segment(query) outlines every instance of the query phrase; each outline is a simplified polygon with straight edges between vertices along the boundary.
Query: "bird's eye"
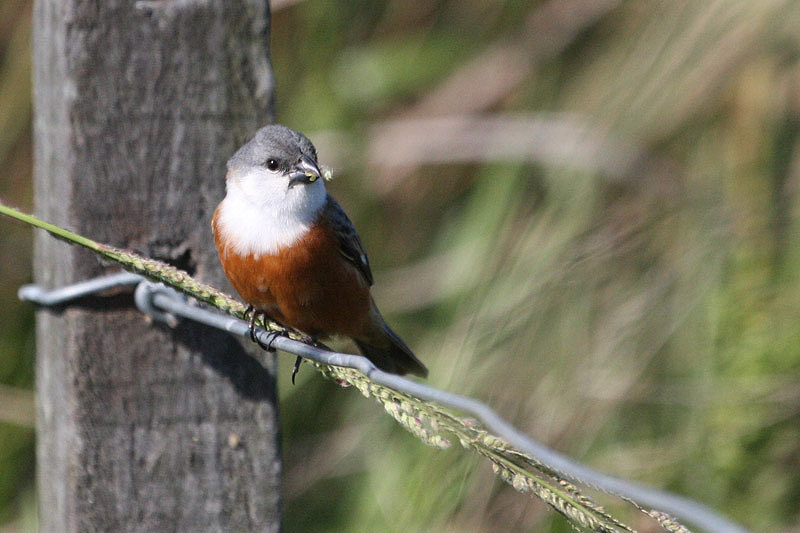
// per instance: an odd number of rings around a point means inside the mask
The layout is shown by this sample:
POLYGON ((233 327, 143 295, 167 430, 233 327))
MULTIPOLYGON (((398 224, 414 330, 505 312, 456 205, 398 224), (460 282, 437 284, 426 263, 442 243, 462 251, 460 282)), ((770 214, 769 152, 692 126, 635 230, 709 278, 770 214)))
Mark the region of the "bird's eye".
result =
POLYGON ((273 159, 268 159, 266 163, 266 167, 271 171, 275 171, 277 170, 279 165, 278 164, 277 160, 273 159))

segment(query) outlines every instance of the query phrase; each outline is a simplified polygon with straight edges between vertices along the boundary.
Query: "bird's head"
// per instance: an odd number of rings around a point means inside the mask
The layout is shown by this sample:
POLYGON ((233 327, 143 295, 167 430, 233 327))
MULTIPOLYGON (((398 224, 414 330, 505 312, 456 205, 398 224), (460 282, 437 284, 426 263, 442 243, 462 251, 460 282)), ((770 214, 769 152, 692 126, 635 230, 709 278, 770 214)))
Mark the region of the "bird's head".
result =
POLYGON ((228 161, 227 185, 228 193, 243 194, 247 200, 263 209, 292 210, 304 210, 319 206, 326 196, 322 171, 317 162, 316 150, 311 142, 303 135, 287 127, 279 125, 269 125, 259 130, 253 138, 239 149, 228 161))

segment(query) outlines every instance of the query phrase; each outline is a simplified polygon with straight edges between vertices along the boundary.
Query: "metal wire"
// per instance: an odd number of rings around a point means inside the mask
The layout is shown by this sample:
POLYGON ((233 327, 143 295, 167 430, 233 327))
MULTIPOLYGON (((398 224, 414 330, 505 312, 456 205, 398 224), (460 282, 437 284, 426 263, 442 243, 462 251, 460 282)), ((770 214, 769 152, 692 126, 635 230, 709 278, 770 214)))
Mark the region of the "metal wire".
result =
MULTIPOLYGON (((521 433, 485 404, 477 400, 437 389, 378 369, 367 359, 361 356, 323 350, 258 327, 255 334, 263 344, 324 364, 352 368, 362 373, 374 382, 406 394, 468 414, 480 421, 492 433, 570 480, 635 502, 639 505, 662 511, 714 533, 746 533, 748 530, 698 502, 641 484, 602 473, 577 462, 521 433)), ((103 277, 48 291, 34 285, 23 286, 19 291, 19 298, 44 306, 63 305, 74 299, 119 286, 137 285, 134 297, 138 309, 156 319, 174 326, 178 316, 238 335, 249 337, 248 322, 199 307, 178 292, 161 284, 153 283, 135 274, 122 273, 103 277)))
POLYGON ((80 298, 115 288, 120 287, 137 285, 144 280, 141 276, 127 272, 121 272, 92 279, 50 290, 46 290, 35 284, 21 286, 17 294, 20 300, 33 302, 41 306, 51 307, 65 304, 80 298))

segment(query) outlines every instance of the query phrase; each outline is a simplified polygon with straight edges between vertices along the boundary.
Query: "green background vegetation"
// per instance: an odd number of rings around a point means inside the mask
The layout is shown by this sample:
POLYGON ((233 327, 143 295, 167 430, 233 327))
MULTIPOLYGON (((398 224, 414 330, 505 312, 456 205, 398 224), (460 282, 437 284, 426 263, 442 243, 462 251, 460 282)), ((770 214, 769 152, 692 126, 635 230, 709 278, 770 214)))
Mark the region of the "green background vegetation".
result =
MULTIPOLYGON (((431 385, 483 399, 527 434, 598 468, 696 498, 759 531, 800 531, 800 217, 800 4, 789 1, 668 2, 557 0, 542 2, 285 0, 274 4, 272 43, 279 121, 309 134, 337 178, 329 188, 349 211, 370 253, 376 275, 376 298, 387 316, 431 370, 431 385), (453 118, 473 117, 469 127, 459 129, 453 118)), ((287 383, 293 357, 281 356, 280 387, 285 459, 284 494, 286 531, 568 531, 570 526, 545 505, 513 491, 494 476, 489 465, 454 447, 446 452, 425 447, 354 391, 340 389, 306 368, 294 388, 287 383)), ((35 530, 33 407, 33 311, 16 300, 16 288, 30 279, 30 230, 4 219, 0 231, 0 531, 35 530)), ((0 194, 6 202, 31 210, 30 0, 0 1, 0 194)), ((646 530, 653 526, 642 514, 622 507, 621 518, 646 530)))

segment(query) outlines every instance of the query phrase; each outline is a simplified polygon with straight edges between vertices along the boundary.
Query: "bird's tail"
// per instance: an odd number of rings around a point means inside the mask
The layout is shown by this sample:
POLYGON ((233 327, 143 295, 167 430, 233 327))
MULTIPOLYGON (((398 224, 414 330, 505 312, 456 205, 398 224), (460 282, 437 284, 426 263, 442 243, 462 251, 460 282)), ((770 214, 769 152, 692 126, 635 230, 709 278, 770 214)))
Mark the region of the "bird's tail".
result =
POLYGON ((379 319, 375 321, 377 331, 368 338, 357 338, 353 339, 364 356, 374 363, 379 368, 387 372, 402 375, 409 373, 422 377, 427 377, 428 371, 424 364, 420 362, 403 340, 383 321, 373 303, 373 309, 379 319))

